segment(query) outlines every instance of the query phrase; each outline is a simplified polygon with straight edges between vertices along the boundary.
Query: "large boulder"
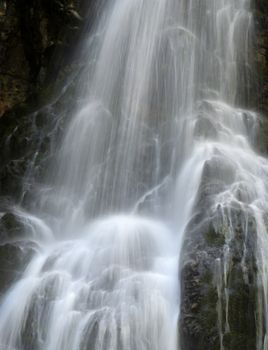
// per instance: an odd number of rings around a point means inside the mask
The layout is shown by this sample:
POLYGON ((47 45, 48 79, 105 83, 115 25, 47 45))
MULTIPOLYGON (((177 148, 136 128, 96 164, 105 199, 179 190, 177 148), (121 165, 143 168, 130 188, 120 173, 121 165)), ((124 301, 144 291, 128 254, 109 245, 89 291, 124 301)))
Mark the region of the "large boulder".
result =
POLYGON ((256 103, 259 110, 264 113, 268 116, 268 4, 266 0, 257 0, 253 2, 254 11, 255 27, 255 43, 254 41, 255 48, 254 52, 255 64, 257 76, 258 83, 257 94, 257 98, 256 103))
MULTIPOLYGON (((180 278, 181 282, 181 313, 179 323, 181 350, 217 350, 221 349, 230 350, 252 350, 256 348, 256 333, 258 318, 257 312, 258 294, 256 255, 256 227, 254 217, 241 206, 235 204, 228 206, 218 205, 217 209, 213 205, 214 195, 218 193, 224 184, 217 180, 218 176, 214 159, 205 165, 199 193, 195 208, 195 215, 186 229, 184 245, 182 250, 180 278)), ((231 167, 228 172, 230 179, 232 176, 231 167)), ((227 164, 222 167, 227 171, 227 164)))
POLYGON ((38 249, 36 243, 29 241, 17 241, 10 243, 6 243, 0 244, 0 296, 17 280, 21 277, 27 265, 30 261, 32 256, 36 253, 37 249, 38 249))

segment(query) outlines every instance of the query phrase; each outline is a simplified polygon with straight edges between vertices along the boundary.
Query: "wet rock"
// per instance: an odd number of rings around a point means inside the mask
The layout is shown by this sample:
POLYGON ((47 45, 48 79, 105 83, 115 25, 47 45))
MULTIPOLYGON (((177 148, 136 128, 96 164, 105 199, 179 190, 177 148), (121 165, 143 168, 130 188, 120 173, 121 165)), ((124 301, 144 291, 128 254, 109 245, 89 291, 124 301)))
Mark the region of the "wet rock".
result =
POLYGON ((217 130, 215 126, 211 121, 210 119, 201 115, 196 122, 195 127, 195 134, 197 137, 214 138, 217 136, 217 130))
MULTIPOLYGON (((50 162, 55 153, 53 148, 57 139, 61 137, 62 126, 68 118, 70 111, 71 99, 75 105, 74 80, 78 79, 85 57, 76 49, 82 39, 81 34, 85 26, 81 13, 85 16, 87 15, 88 1, 76 0, 12 0, 10 1, 0 1, 0 25, 1 29, 0 42, 0 136, 0 195, 13 199, 17 202, 22 203, 26 200, 30 202, 31 193, 35 188, 46 176, 50 162)), ((90 27, 87 23, 86 30, 90 27)))
POLYGON ((62 1, 52 0, 47 1, 41 0, 34 1, 18 0, 0 2, 0 25, 1 29, 0 42, 0 87, 1 91, 0 102, 0 118, 8 110, 25 101, 36 101, 39 95, 40 90, 47 86, 52 78, 54 82, 62 68, 69 64, 72 59, 72 53, 79 40, 78 39, 83 26, 83 20, 79 13, 80 9, 79 4, 79 0, 75 2, 71 0, 62 1))
POLYGON ((5 243, 0 245, 0 295, 4 293, 12 284, 16 280, 20 278, 25 268, 34 254, 36 252, 37 248, 36 244, 30 241, 19 241, 11 243, 5 243))
POLYGON ((219 213, 211 216, 206 213, 207 219, 201 219, 202 215, 197 216, 189 225, 186 234, 188 238, 187 248, 183 250, 183 267, 181 272, 182 290, 180 328, 181 350, 219 350, 221 341, 228 350, 242 349, 253 350, 256 339, 256 320, 251 317, 256 312, 257 300, 257 271, 255 258, 256 236, 254 225, 248 225, 250 219, 240 210, 233 209, 229 215, 224 216, 230 220, 229 225, 219 213))
POLYGON ((6 213, 1 217, 0 222, 0 242, 3 242, 12 241, 16 239, 23 239, 24 236, 25 238, 25 227, 21 221, 19 219, 14 213, 8 212, 10 213, 6 213))
POLYGON ((256 71, 258 79, 257 87, 255 91, 256 99, 256 105, 258 109, 268 117, 268 5, 267 1, 263 0, 256 0, 253 4, 254 9, 255 27, 255 50, 254 54, 256 71))
MULTIPOLYGON (((21 203, 28 197, 30 192, 35 189, 36 184, 42 182, 48 171, 50 162, 55 155, 54 147, 62 134, 62 128, 73 108, 67 102, 75 98, 72 80, 62 93, 63 86, 65 75, 58 87, 61 94, 52 101, 47 106, 39 108, 35 111, 36 105, 32 110, 32 106, 22 105, 7 112, 0 120, 0 147, 2 151, 0 154, 0 195, 8 197, 21 203)), ((50 98, 46 96, 46 99, 50 98)))
POLYGON ((252 85, 251 94, 252 108, 260 112, 260 124, 256 141, 260 152, 267 156, 268 152, 268 111, 268 3, 264 0, 255 0, 251 5, 253 9, 255 30, 252 54, 252 60, 254 64, 253 72, 254 76, 255 84, 252 85))
POLYGON ((253 350, 256 339, 257 318, 251 318, 257 313, 258 297, 257 269, 256 260, 256 225, 254 219, 246 209, 238 205, 229 205, 225 207, 220 204, 215 208, 215 195, 229 184, 219 181, 224 171, 224 179, 234 179, 233 164, 223 163, 216 157, 205 164, 201 183, 194 210, 195 214, 186 229, 184 246, 182 250, 180 280, 181 278, 181 312, 179 326, 181 346, 181 350, 219 350, 222 345, 225 350, 253 350))

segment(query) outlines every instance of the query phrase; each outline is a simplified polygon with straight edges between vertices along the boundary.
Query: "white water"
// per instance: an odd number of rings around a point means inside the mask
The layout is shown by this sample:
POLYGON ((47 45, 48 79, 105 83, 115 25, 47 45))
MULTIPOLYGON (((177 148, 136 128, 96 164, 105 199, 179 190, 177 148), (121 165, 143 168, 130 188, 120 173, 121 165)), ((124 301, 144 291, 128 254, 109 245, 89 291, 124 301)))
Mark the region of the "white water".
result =
MULTIPOLYGON (((247 0, 115 0, 107 3, 91 37, 87 40, 88 63, 80 82, 78 95, 79 107, 71 119, 58 153, 58 159, 51 172, 51 187, 42 193, 39 220, 30 215, 27 220, 40 223, 35 230, 37 237, 40 228, 39 251, 31 261, 23 276, 3 298, 0 311, 0 345, 7 350, 79 350, 148 350, 177 349, 177 322, 179 311, 178 265, 184 231, 191 217, 205 165, 210 164, 212 169, 209 187, 217 189, 213 196, 212 212, 221 207, 226 217, 225 209, 239 204, 246 211, 253 209, 259 225, 260 238, 267 239, 262 223, 267 189, 268 163, 254 152, 252 144, 257 120, 255 113, 236 107, 248 97, 247 87, 248 77, 248 44, 252 19, 247 0), (49 232, 45 239, 41 238, 44 232, 49 232)), ((267 278, 266 265, 262 264, 264 271, 260 278, 267 278)), ((228 255, 224 263, 228 267, 228 255)))

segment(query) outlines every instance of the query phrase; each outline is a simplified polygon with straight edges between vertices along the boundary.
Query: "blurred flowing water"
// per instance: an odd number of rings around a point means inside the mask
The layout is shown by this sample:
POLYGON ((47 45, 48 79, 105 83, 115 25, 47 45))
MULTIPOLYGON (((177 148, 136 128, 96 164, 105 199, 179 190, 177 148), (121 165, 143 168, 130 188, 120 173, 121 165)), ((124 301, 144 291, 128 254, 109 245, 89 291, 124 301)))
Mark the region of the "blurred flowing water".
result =
MULTIPOLYGON (((259 303, 267 305, 268 247, 266 227, 268 172, 268 162, 254 151, 255 134, 258 123, 258 116, 244 107, 249 96, 249 78, 251 73, 249 61, 249 46, 252 27, 252 16, 248 0, 114 0, 106 3, 91 35, 85 42, 88 63, 79 82, 77 98, 78 106, 68 125, 57 153, 57 159, 50 172, 50 187, 40 191, 39 208, 34 215, 25 214, 21 209, 20 214, 31 226, 40 248, 27 267, 21 279, 15 283, 2 299, 0 314, 0 345, 7 350, 76 350, 80 349, 101 350, 174 350, 178 348, 178 325, 180 294, 178 275, 179 258, 185 230, 192 216, 206 164, 210 161, 211 181, 207 184, 208 188, 216 188, 208 213, 220 211, 227 223, 233 206, 242 208, 245 218, 243 222, 246 230, 248 215, 256 219, 258 243, 259 278, 264 287, 264 300, 259 303)), ((232 234, 232 226, 227 227, 224 267, 228 272, 228 240, 232 234)), ((258 339, 258 349, 268 349, 264 335, 260 333, 258 339)), ((260 329, 266 329, 266 318, 264 327, 260 318, 260 329)))

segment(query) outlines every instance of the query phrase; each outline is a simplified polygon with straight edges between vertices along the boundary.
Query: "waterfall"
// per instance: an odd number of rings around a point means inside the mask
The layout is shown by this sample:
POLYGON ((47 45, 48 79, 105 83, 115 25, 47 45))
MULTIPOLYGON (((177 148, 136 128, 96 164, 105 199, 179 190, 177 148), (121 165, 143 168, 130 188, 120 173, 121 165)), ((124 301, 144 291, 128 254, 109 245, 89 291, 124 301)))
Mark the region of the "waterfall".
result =
MULTIPOLYGON (((256 226, 257 242, 258 279, 263 288, 259 293, 259 309, 268 304, 267 225, 268 162, 255 151, 258 115, 246 108, 250 93, 249 78, 251 73, 249 45, 252 27, 252 16, 248 0, 116 0, 106 2, 89 37, 84 40, 84 50, 87 62, 78 83, 76 94, 77 106, 66 127, 63 138, 56 151, 56 160, 51 167, 46 190, 40 191, 39 206, 31 216, 21 208, 16 209, 34 233, 32 239, 38 246, 22 276, 2 297, 0 308, 0 347, 7 350, 174 350, 180 348, 178 337, 178 320, 180 316, 180 295, 179 266, 188 229, 203 197, 202 219, 217 216, 226 227, 223 257, 215 261, 219 275, 217 279, 220 349, 224 349, 223 336, 230 331, 228 318, 228 272, 231 267, 230 254, 233 231, 233 210, 240 209, 242 213, 241 223, 246 233, 251 217, 256 226), (221 305, 222 292, 226 301, 221 305)), ((259 317, 257 349, 268 349, 268 341, 265 335, 267 309, 264 319, 259 317)), ((244 278, 247 279, 247 252, 243 251, 244 278)))

